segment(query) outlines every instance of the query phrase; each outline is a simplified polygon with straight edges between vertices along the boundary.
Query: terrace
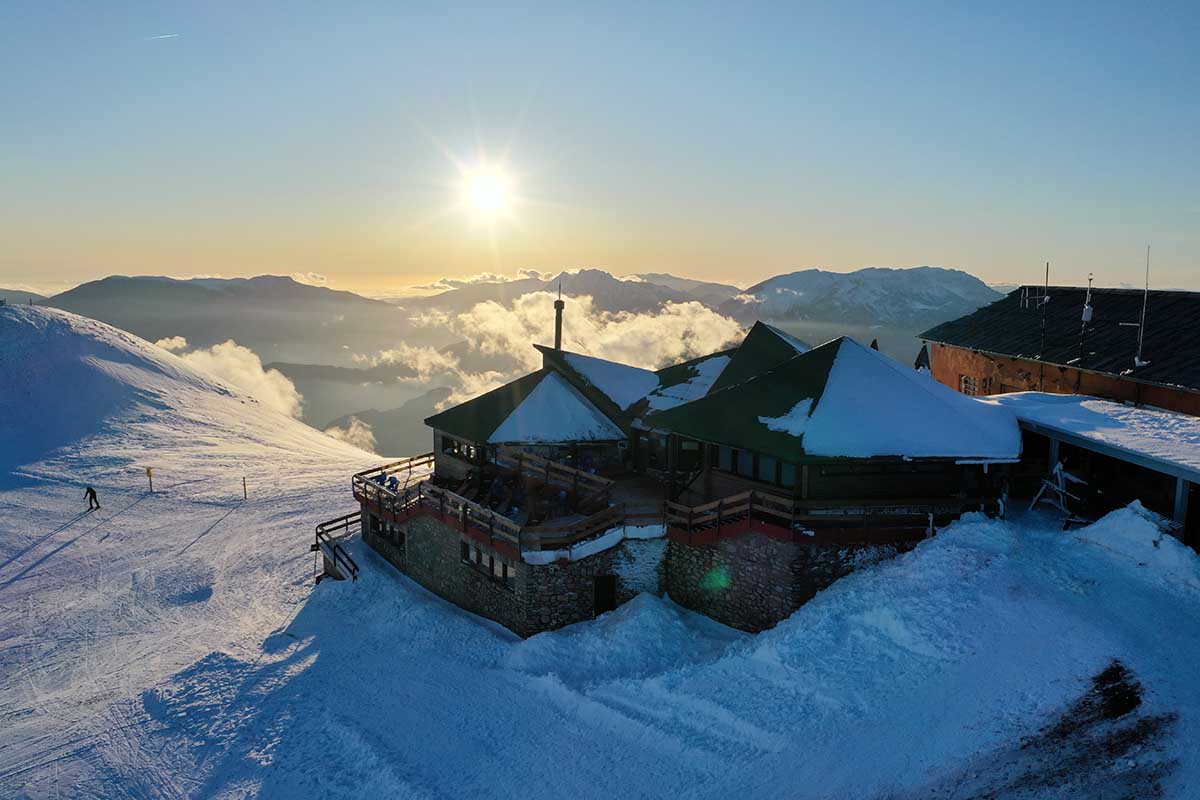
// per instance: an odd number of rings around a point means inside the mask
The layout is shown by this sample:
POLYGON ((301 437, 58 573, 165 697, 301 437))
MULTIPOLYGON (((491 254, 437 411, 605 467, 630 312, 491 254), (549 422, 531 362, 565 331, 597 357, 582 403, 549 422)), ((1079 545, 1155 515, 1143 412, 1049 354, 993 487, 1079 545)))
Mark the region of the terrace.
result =
POLYGON ((648 499, 653 487, 618 487, 613 480, 513 449, 499 448, 491 461, 462 480, 436 474, 433 452, 379 466, 353 475, 352 484, 355 498, 364 508, 386 522, 399 523, 417 515, 430 515, 495 548, 515 555, 523 552, 561 549, 599 535, 632 519, 643 522, 662 519, 661 499, 648 499))

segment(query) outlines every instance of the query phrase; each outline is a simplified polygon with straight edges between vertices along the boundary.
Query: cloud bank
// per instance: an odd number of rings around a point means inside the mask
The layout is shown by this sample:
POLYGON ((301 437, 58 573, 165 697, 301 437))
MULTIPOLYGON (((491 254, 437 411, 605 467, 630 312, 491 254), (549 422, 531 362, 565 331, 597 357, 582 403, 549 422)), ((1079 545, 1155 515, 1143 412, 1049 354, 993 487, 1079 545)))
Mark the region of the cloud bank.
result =
MULTIPOLYGON (((260 403, 295 418, 300 418, 303 398, 290 379, 275 370, 264 370, 261 360, 253 351, 230 340, 209 348, 180 353, 180 358, 196 368, 209 373, 244 391, 260 403)), ((162 347, 164 342, 186 348, 187 342, 181 337, 171 337, 157 342, 162 347)))
POLYGON ((185 337, 179 336, 174 336, 157 340, 154 344, 159 347, 172 352, 176 352, 184 350, 189 346, 185 337))
POLYGON ((327 435, 368 452, 376 453, 376 438, 370 425, 355 417, 351 417, 345 427, 333 426, 327 427, 324 431, 327 435))
MULTIPOLYGON (((418 326, 446 328, 465 339, 465 347, 452 351, 406 345, 369 356, 357 355, 354 359, 365 366, 402 363, 414 371, 413 382, 450 387, 453 391, 443 405, 453 405, 541 367, 541 355, 532 347, 533 343, 553 344, 553 292, 540 291, 525 294, 506 304, 488 300, 460 313, 428 312, 410 318, 418 326)), ((697 302, 668 303, 656 312, 609 312, 596 309, 592 296, 569 297, 564 318, 564 349, 646 368, 655 369, 730 347, 744 335, 744 329, 736 322, 697 302)))

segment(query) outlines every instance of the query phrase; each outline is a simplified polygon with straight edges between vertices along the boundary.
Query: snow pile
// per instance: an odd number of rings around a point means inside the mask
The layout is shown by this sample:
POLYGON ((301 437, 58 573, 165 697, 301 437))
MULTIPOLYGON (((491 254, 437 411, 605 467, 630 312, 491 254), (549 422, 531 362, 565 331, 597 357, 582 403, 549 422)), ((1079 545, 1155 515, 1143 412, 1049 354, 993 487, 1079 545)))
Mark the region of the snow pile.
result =
POLYGON ((617 425, 610 420, 558 373, 549 372, 496 429, 489 438, 490 443, 522 442, 527 443, 550 443, 595 440, 622 440, 626 436, 617 425))
POLYGON ((641 594, 628 603, 592 622, 581 623, 553 632, 532 637, 510 648, 503 662, 506 667, 538 675, 553 675, 567 684, 578 687, 620 679, 645 678, 719 657, 733 643, 744 639, 747 635, 652 595, 641 594))
POLYGON ((665 410, 699 398, 705 395, 718 378, 730 360, 729 356, 718 354, 693 365, 696 373, 687 380, 677 384, 656 389, 648 395, 650 411, 665 410))
POLYGON ((571 353, 565 353, 564 357, 569 365, 583 376, 594 386, 610 398, 623 410, 628 408, 654 390, 658 384, 658 376, 652 371, 598 358, 571 353))
POLYGON ((1183 589, 1200 597, 1200 573, 1197 569, 1196 553, 1167 532, 1167 520, 1136 501, 1129 506, 1109 513, 1093 524, 1072 532, 1078 539, 1104 548, 1115 555, 1127 560, 1129 564, 1144 571, 1144 577, 1183 589))
POLYGON ((857 457, 885 456, 930 457, 953 456, 1016 459, 1021 451, 1021 432, 1012 413, 961 394, 941 384, 922 378, 916 371, 847 337, 843 339, 816 407, 803 430, 803 447, 809 455, 857 457))
POLYGON ((1130 406, 1087 396, 1050 394, 1037 392, 1021 392, 987 397, 984 401, 1009 410, 1020 419, 1133 453, 1144 455, 1181 467, 1200 472, 1200 418, 1161 409, 1130 406))

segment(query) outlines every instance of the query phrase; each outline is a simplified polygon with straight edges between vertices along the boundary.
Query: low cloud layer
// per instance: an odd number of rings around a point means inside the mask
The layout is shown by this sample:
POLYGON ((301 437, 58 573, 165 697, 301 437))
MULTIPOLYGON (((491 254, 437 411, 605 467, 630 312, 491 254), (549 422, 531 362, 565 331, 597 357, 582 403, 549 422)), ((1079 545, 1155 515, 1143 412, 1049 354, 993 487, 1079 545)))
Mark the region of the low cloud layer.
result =
MULTIPOLYGON (((564 317, 563 345, 565 349, 645 368, 655 369, 722 349, 737 341, 744 331, 738 323, 697 302, 667 303, 657 312, 611 312, 596 310, 592 296, 577 296, 568 299, 564 317)), ((457 315, 430 315, 416 320, 425 324, 445 324, 468 339, 472 347, 487 355, 507 355, 517 358, 531 370, 540 366, 540 355, 531 347, 532 343, 553 344, 553 293, 543 291, 524 294, 507 306, 493 301, 478 304, 468 311, 457 315)))
POLYGON ((327 435, 368 452, 376 452, 376 438, 370 425, 355 417, 351 417, 348 424, 344 427, 336 426, 331 426, 323 430, 327 435))
MULTIPOLYGON (((275 370, 265 370, 259 357, 250 349, 230 340, 209 348, 179 353, 180 357, 194 367, 211 374, 244 391, 264 406, 269 407, 296 418, 300 418, 303 398, 290 379, 275 370)), ((159 347, 167 344, 178 345, 177 349, 186 348, 187 342, 181 337, 171 337, 158 342, 159 347)))
MULTIPOLYGON (((541 367, 541 357, 531 344, 553 344, 553 293, 541 291, 528 293, 507 304, 491 301, 480 303, 463 313, 429 312, 411 318, 419 326, 448 328, 468 343, 459 353, 403 344, 394 349, 355 358, 362 365, 404 364, 417 373, 412 380, 430 386, 445 386, 454 390, 444 405, 453 405, 541 367)), ((564 349, 651 369, 655 369, 729 347, 745 333, 738 323, 697 302, 667 303, 659 311, 643 313, 598 311, 591 296, 568 297, 564 320, 564 349)))

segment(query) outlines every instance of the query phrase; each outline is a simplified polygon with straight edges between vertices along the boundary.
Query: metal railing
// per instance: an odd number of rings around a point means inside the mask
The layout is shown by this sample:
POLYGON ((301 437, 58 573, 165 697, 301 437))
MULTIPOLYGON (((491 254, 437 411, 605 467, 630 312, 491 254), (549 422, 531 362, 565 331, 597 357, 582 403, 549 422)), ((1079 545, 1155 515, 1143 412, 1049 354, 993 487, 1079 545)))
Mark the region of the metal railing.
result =
POLYGON ((356 581, 359 573, 359 566, 341 544, 341 539, 349 535, 351 528, 361 526, 361 510, 316 525, 314 544, 309 548, 314 552, 320 551, 338 570, 356 581), (338 531, 343 531, 339 537, 334 534, 338 531))

